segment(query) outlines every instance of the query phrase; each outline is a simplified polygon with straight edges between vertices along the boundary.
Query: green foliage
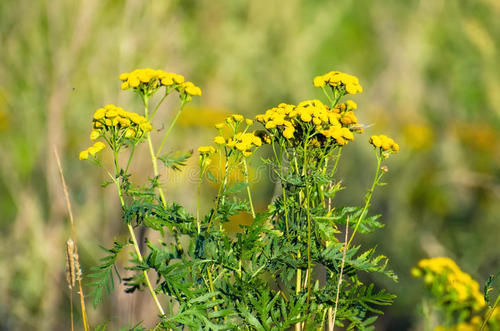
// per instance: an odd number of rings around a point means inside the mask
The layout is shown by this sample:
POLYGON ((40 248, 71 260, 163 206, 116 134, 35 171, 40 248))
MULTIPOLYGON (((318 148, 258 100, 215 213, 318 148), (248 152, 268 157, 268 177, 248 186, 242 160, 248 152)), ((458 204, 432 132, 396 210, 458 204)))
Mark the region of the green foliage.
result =
MULTIPOLYGON (((394 148, 374 143, 377 165, 374 179, 362 206, 348 207, 335 206, 335 194, 343 188, 335 175, 343 146, 354 138, 354 111, 357 107, 353 101, 339 102, 349 89, 353 94, 362 89, 353 75, 339 74, 341 85, 331 85, 331 95, 323 89, 332 106, 328 107, 317 100, 306 101, 296 106, 283 104, 271 110, 278 112, 288 107, 288 114, 297 113, 280 124, 266 122, 267 114, 255 117, 266 129, 265 136, 249 132, 254 121, 237 114, 232 115, 222 124, 218 124, 219 135, 214 140, 218 147, 204 146, 199 148, 199 172, 198 199, 201 193, 201 182, 205 175, 218 186, 213 206, 206 215, 200 215, 198 202, 196 216, 189 214, 181 203, 166 201, 157 160, 174 171, 180 171, 192 153, 180 153, 157 157, 184 104, 191 100, 189 85, 164 78, 161 83, 172 84, 174 88, 166 87, 165 97, 175 89, 181 93, 181 107, 158 150, 154 149, 149 132, 135 140, 125 168, 121 167, 119 153, 126 153, 122 146, 125 142, 116 132, 121 132, 120 121, 116 121, 115 139, 107 140, 114 154, 114 175, 110 176, 117 189, 122 208, 122 218, 129 231, 134 250, 125 268, 132 274, 124 280, 127 294, 145 290, 149 291, 160 313, 156 329, 195 329, 218 330, 237 329, 260 330, 282 330, 294 327, 300 330, 317 330, 333 323, 350 329, 370 330, 378 315, 383 313, 380 307, 390 305, 395 296, 361 279, 368 274, 377 273, 397 281, 397 276, 388 267, 388 258, 375 254, 375 248, 366 249, 351 243, 356 233, 369 234, 383 227, 379 215, 368 216, 370 201, 375 187, 381 185, 382 161, 400 148, 390 138, 383 136, 394 148), (247 161, 264 142, 271 143, 275 159, 264 161, 278 177, 281 191, 265 212, 257 214, 253 208, 247 161), (147 140, 153 166, 153 176, 147 185, 138 185, 132 182, 128 170, 135 148, 147 140), (234 236, 229 236, 223 225, 240 213, 251 213, 253 221, 234 236), (134 233, 136 227, 144 227, 159 233, 161 237, 156 244, 146 238, 142 252, 134 233), (219 155, 218 179, 207 169, 215 152, 219 155), (158 296, 168 300, 168 312, 164 311, 158 296), (345 233, 345 240, 339 240, 338 233, 345 233), (154 273, 156 281, 153 285, 150 278, 154 273), (224 130, 230 132, 230 137, 224 137, 224 130), (245 180, 235 180, 241 173, 245 180)), ((95 278, 93 295, 95 304, 101 300, 103 291, 109 292, 113 287, 112 272, 117 255, 125 245, 116 243, 91 276, 95 278)), ((138 70, 140 80, 125 74, 126 86, 141 96, 145 106, 143 126, 149 129, 149 91, 157 91, 160 86, 142 76, 155 75, 155 70, 138 70)), ((93 164, 103 166, 98 159, 91 155, 93 164)), ((107 126, 115 123, 107 118, 107 126)))
POLYGON ((173 152, 157 158, 161 161, 162 161, 165 166, 175 171, 179 171, 186 165, 186 161, 191 157, 193 152, 189 151, 190 152, 173 152))
POLYGON ((120 276, 116 268, 115 263, 119 253, 127 244, 114 241, 113 248, 108 249, 101 247, 108 255, 100 259, 100 264, 91 268, 91 273, 87 276, 94 279, 88 285, 92 287, 92 291, 88 295, 93 298, 93 303, 95 309, 97 307, 98 303, 102 301, 104 293, 109 294, 114 288, 114 280, 113 273, 115 273, 118 279, 121 281, 120 276))

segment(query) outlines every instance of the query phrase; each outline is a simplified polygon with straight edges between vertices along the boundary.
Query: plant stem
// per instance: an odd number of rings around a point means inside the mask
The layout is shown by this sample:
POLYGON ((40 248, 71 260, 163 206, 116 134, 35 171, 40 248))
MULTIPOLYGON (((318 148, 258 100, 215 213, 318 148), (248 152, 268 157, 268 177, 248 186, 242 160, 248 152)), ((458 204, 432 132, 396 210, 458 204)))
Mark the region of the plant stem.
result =
POLYGON ((321 87, 321 88, 323 92, 327 98, 330 102, 332 106, 330 107, 333 108, 335 104, 335 102, 329 95, 326 90, 324 86, 321 87))
POLYGON ((201 189, 201 177, 200 175, 200 180, 197 187, 197 201, 196 214, 197 218, 196 219, 197 229, 197 233, 200 234, 200 222, 199 211, 200 207, 201 189))
MULTIPOLYGON (((150 281, 146 270, 143 270, 143 272, 147 286, 151 294, 152 295, 156 305, 161 314, 161 315, 165 315, 164 311, 152 286, 150 281)), ((133 243, 134 248, 136 252, 138 259, 142 264, 143 260, 133 229, 131 225, 132 224, 127 224, 128 229, 133 243)))
POLYGON ((251 212, 254 219, 255 219, 256 215, 255 213, 253 204, 252 199, 249 180, 248 169, 247 162, 245 158, 243 162, 244 166, 244 173, 245 179, 247 186, 247 191, 249 202, 251 208, 251 212))
POLYGON ((308 263, 308 267, 307 274, 308 272, 307 283, 307 304, 308 306, 310 302, 311 286, 312 271, 311 252, 311 228, 310 207, 309 209, 310 201, 310 191, 307 187, 306 190, 306 203, 307 225, 307 249, 308 263))
POLYGON ((207 230, 207 232, 210 228, 214 217, 218 210, 220 202, 223 198, 227 183, 228 171, 229 167, 227 157, 226 157, 224 174, 223 185, 220 185, 219 190, 217 196, 216 203, 213 211, 211 214, 208 225, 207 230))
POLYGON ((134 154, 136 146, 135 142, 132 146, 132 150, 129 156, 129 157, 126 168, 125 169, 125 173, 128 173, 128 170, 131 163, 132 158, 134 154))
POLYGON ((170 93, 170 89, 167 87, 164 95, 158 103, 157 105, 151 114, 150 118, 153 119, 158 109, 165 99, 169 94, 170 93))
MULTIPOLYGON (((296 294, 297 296, 300 292, 302 286, 301 283, 301 271, 303 271, 299 268, 297 271, 296 282, 296 294)), ((301 331, 301 324, 300 322, 296 324, 295 325, 295 330, 297 331, 301 331)), ((298 257, 300 259, 301 257, 300 250, 297 255, 297 259, 298 257)))
MULTIPOLYGON (((153 166, 154 177, 158 177, 159 175, 158 167, 157 163, 157 159, 155 156, 151 138, 150 133, 149 132, 147 135, 147 140, 150 153, 151 159, 153 166)), ((158 186, 158 190, 164 208, 167 206, 166 199, 160 183, 158 186)))
MULTIPOLYGON (((114 179, 113 179, 117 188, 120 201, 122 208, 126 207, 125 206, 123 195, 119 181, 117 177, 119 172, 119 168, 117 158, 118 158, 118 154, 116 149, 113 150, 114 154, 115 172, 116 174, 114 179)), ((143 274, 145 279, 146 284, 154 300, 157 307, 161 314, 161 315, 165 315, 164 311, 152 286, 150 281, 146 270, 143 270, 143 274)), ((132 227, 129 222, 127 225, 132 242, 138 259, 142 264, 143 258, 139 248, 135 234, 132 227)))
POLYGON ((163 138, 159 148, 156 154, 156 158, 159 156, 162 149, 170 133, 174 126, 182 111, 184 107, 187 102, 185 99, 183 99, 179 110, 171 123, 163 138))
POLYGON ((341 267, 337 287, 337 291, 336 295, 335 306, 333 311, 333 315, 331 325, 329 320, 329 331, 333 331, 335 326, 336 315, 338 307, 339 297, 340 293, 340 289, 343 277, 343 272, 346 256, 346 254, 348 246, 348 241, 347 243, 349 224, 349 218, 348 216, 346 222, 345 237, 343 255, 341 263, 341 267))
MULTIPOLYGON (((286 192, 284 183, 281 181, 282 192, 283 196, 283 205, 285 217, 285 220, 286 232, 288 238, 289 232, 288 214, 287 205, 286 192)), ((283 171, 282 156, 281 154, 279 159, 275 148, 274 140, 272 140, 272 146, 275 157, 280 169, 280 173, 282 180, 283 178, 283 171)))
POLYGON ((371 188, 367 194, 365 198, 365 204, 363 209, 357 221, 352 234, 348 242, 347 247, 349 247, 354 237, 368 207, 373 194, 375 188, 379 181, 381 177, 380 173, 382 157, 377 154, 377 168, 376 172, 371 188))
POLYGON ((494 304, 492 307, 490 307, 487 313, 486 317, 483 322, 480 328, 480 331, 484 330, 487 324, 487 323, 491 317, 497 306, 500 302, 500 295, 498 295, 494 304))
MULTIPOLYGON (((56 149, 54 147, 54 152, 60 176, 67 207, 68 212, 71 225, 72 237, 74 243, 75 255, 78 255, 78 249, 76 232, 74 224, 74 219, 70 202, 69 195, 62 168, 59 156, 56 149)), ((84 295, 81 278, 79 277, 78 281, 80 301, 81 308, 82 314, 82 319, 85 331, 89 331, 89 327, 88 318, 86 312, 85 304, 84 295)), ((73 310, 72 289, 70 289, 71 311, 71 325, 73 331, 73 310)))

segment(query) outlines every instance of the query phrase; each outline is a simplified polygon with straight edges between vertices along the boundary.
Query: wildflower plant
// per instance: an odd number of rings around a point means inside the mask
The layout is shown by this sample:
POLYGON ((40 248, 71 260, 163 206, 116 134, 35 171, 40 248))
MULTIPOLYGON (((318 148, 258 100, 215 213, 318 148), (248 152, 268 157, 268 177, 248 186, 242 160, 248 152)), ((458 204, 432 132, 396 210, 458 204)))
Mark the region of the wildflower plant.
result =
MULTIPOLYGON (((411 270, 413 276, 422 279, 429 293, 431 299, 432 305, 441 315, 442 324, 435 328, 436 331, 500 330, 500 310, 496 308, 500 300, 500 295, 497 294, 496 300, 491 297, 492 292, 500 290, 499 286, 497 290, 494 281, 496 277, 492 275, 481 292, 479 283, 468 274, 462 271, 456 263, 452 259, 445 257, 437 257, 435 258, 423 259, 418 262, 418 265, 411 270)), ((427 315, 431 314, 430 309, 428 309, 427 315)))
POLYGON ((113 105, 98 109, 94 115, 91 139, 98 142, 80 154, 80 158, 104 168, 97 154, 107 146, 113 153, 114 169, 105 169, 117 190, 122 209, 122 218, 129 231, 129 241, 115 243, 92 273, 94 305, 98 303, 105 291, 112 288, 114 267, 117 255, 128 246, 133 247, 131 264, 126 267, 135 274, 124 280, 128 292, 148 290, 158 309, 158 321, 154 329, 193 329, 300 330, 333 329, 335 325, 369 331, 381 311, 379 306, 390 305, 395 296, 361 279, 363 274, 379 273, 397 281, 396 275, 387 267, 388 259, 382 255, 375 255, 375 248, 365 249, 354 241, 356 234, 368 234, 383 227, 378 215, 368 216, 372 195, 387 170, 383 163, 390 155, 399 151, 399 146, 390 138, 382 135, 369 138, 377 161, 373 181, 360 206, 336 206, 335 195, 344 188, 335 174, 344 148, 363 132, 363 126, 358 123, 356 102, 349 100, 341 101, 344 96, 363 92, 357 77, 335 71, 316 77, 312 83, 324 92, 328 105, 319 100, 307 100, 294 105, 282 103, 251 119, 235 113, 216 126, 217 134, 210 145, 198 147, 199 176, 196 214, 192 215, 179 203, 167 200, 158 165, 180 170, 191 153, 161 155, 161 151, 185 104, 201 94, 200 89, 180 75, 151 69, 141 69, 120 75, 121 88, 139 94, 144 106, 144 113, 131 113, 113 105), (259 148, 267 148, 272 157, 262 160, 275 174, 279 182, 279 193, 264 211, 257 212, 252 201, 248 165, 259 148), (165 98, 176 91, 181 98, 180 108, 158 146, 153 146, 151 121, 165 98), (147 184, 137 184, 130 181, 129 167, 135 151, 142 144, 149 150, 152 166, 152 176, 147 184), (253 221, 234 236, 227 233, 223 225, 239 213, 251 213, 253 221), (216 184, 217 191, 212 208, 203 216, 200 211, 203 183, 208 180, 216 184), (159 232, 163 238, 157 245, 147 240, 142 251, 134 233, 136 227, 146 227, 159 232), (159 102, 152 108, 149 101, 155 93, 164 93, 159 102), (234 172, 243 173, 243 180, 232 180, 234 172), (128 156, 122 165, 118 156, 123 153, 128 156))

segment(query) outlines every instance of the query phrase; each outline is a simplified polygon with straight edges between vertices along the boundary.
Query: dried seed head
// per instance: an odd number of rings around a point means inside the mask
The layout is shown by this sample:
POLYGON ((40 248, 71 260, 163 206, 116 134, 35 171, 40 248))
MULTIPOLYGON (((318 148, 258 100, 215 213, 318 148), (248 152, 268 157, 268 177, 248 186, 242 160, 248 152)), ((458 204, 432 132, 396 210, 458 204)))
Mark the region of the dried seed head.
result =
POLYGON ((79 257, 76 250, 76 247, 72 239, 68 239, 66 246, 66 277, 68 285, 71 290, 75 285, 75 280, 81 280, 82 273, 81 268, 79 262, 79 257))
POLYGON ((68 239, 66 243, 66 278, 68 285, 71 290, 74 285, 75 285, 75 272, 74 247, 74 243, 72 239, 68 239))

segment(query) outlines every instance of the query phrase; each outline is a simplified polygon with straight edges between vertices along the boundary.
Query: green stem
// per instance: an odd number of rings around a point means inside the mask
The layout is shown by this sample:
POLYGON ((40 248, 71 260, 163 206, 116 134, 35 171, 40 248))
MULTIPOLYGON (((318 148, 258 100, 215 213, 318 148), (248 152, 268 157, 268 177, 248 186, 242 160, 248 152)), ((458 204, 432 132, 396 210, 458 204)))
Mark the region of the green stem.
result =
POLYGON ((311 225, 310 210, 309 206, 310 202, 310 192, 309 188, 306 188, 306 203, 307 225, 307 248, 308 264, 308 268, 307 275, 308 273, 307 282, 307 307, 309 307, 311 291, 312 266, 311 255, 311 225))
POLYGON ((129 157, 125 171, 126 175, 128 172, 128 170, 131 163, 132 158, 134 154, 136 146, 136 144, 133 144, 132 146, 132 150, 129 156, 129 157))
POLYGON ((243 162, 244 166, 244 173, 245 179, 247 186, 247 191, 249 202, 251 208, 251 212, 254 219, 255 219, 256 215, 255 213, 253 204, 252 199, 250 187, 247 163, 246 159, 245 158, 243 162))
POLYGON ((197 230, 198 234, 200 234, 200 220, 199 213, 200 205, 201 191, 202 175, 200 175, 199 181, 197 189, 197 205, 196 210, 197 220, 196 218, 197 230))
MULTIPOLYGON (((151 294, 152 295, 156 305, 161 314, 161 315, 165 315, 165 313, 152 286, 150 281, 146 270, 143 271, 143 272, 145 279, 146 284, 151 294)), ((135 250, 139 260, 142 264, 143 260, 140 250, 132 227, 131 224, 127 224, 128 228, 133 244, 135 250)))
POLYGON ((166 88, 165 93, 164 95, 158 103, 157 105, 151 114, 150 119, 152 120, 154 117, 158 109, 165 99, 169 94, 171 90, 167 87, 166 88))
MULTIPOLYGON (((148 133, 147 136, 147 140, 151 158, 152 164, 153 164, 153 168, 154 176, 157 177, 159 176, 159 172, 158 168, 157 159, 155 156, 151 138, 150 133, 148 133)), ((158 189, 162 203, 165 209, 167 205, 166 200, 161 184, 158 184, 158 189)))
POLYGON ((347 247, 347 248, 351 246, 350 245, 355 235, 369 205, 375 188, 377 185, 381 177, 380 171, 381 169, 381 165, 382 157, 377 154, 377 168, 376 172, 371 188, 367 194, 365 198, 365 204, 363 209, 357 221, 352 234, 348 242, 347 247))
POLYGON ((343 147, 339 146, 335 162, 331 172, 331 175, 329 176, 333 177, 335 173, 340 159, 342 148, 343 147))
POLYGON ((342 258, 341 265, 337 287, 336 297, 335 304, 332 314, 331 323, 329 320, 329 327, 331 327, 332 328, 328 330, 334 330, 337 310, 338 308, 338 303, 339 301, 341 284, 343 279, 343 274, 346 257, 347 250, 348 244, 347 242, 349 225, 349 216, 346 221, 345 236, 343 254, 342 258))
MULTIPOLYGON (((146 269, 143 272, 146 284, 154 300, 157 307, 161 314, 161 315, 165 315, 164 311, 152 286, 150 281, 146 269)), ((122 208, 125 206, 123 195, 119 181, 117 177, 119 172, 119 168, 117 158, 117 152, 114 148, 114 158, 115 168, 116 174, 114 180, 115 184, 117 187, 119 197, 122 208)), ((135 234, 132 227, 130 223, 127 225, 132 242, 139 261, 142 263, 143 262, 143 258, 139 248, 135 234)))
POLYGON ((285 185, 283 181, 283 167, 282 165, 281 154, 279 159, 275 148, 274 140, 272 140, 272 146, 276 161, 278 163, 280 170, 281 179, 281 183, 283 198, 283 205, 285 217, 285 219, 286 233, 288 238, 289 232, 289 226, 288 217, 287 202, 285 185))
POLYGON ((487 324, 487 323, 491 317, 497 306, 500 302, 500 295, 498 295, 494 304, 492 307, 490 307, 487 313, 486 317, 483 322, 480 328, 480 331, 484 330, 487 324))
POLYGON ((210 228, 212 224, 213 219, 218 210, 220 202, 223 197, 226 187, 227 183, 228 165, 227 155, 226 158, 224 174, 223 184, 219 186, 219 190, 217 196, 216 203, 213 211, 211 214, 208 225, 207 230, 207 232, 210 228))
POLYGON ((327 98, 330 102, 331 104, 331 108, 333 108, 335 104, 334 100, 330 97, 325 88, 325 86, 322 86, 321 88, 323 92, 327 98))
POLYGON ((156 154, 156 158, 157 157, 159 156, 164 145, 177 120, 179 117, 184 107, 187 102, 185 99, 183 99, 179 110, 174 118, 165 134, 158 150, 156 154))
MULTIPOLYGON (((150 132, 148 132, 146 137, 153 166, 154 176, 157 177, 159 176, 158 166, 157 162, 157 158, 155 155, 153 146, 151 138, 150 132)), ((141 95, 143 100, 145 117, 147 119, 149 118, 148 113, 149 101, 149 97, 144 95, 141 95)), ((166 208, 166 201, 164 193, 162 188, 160 184, 159 183, 158 188, 158 189, 162 203, 164 208, 166 208)))

